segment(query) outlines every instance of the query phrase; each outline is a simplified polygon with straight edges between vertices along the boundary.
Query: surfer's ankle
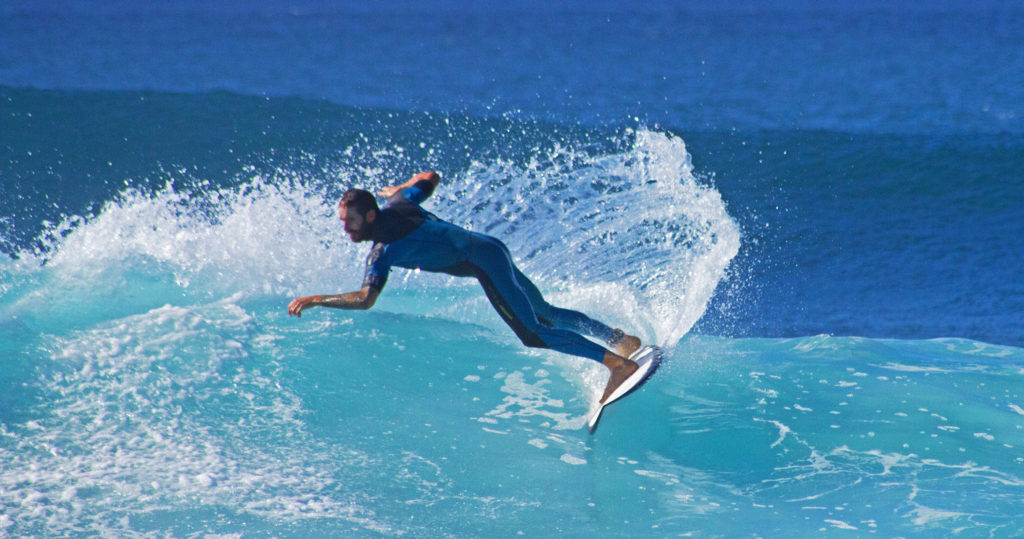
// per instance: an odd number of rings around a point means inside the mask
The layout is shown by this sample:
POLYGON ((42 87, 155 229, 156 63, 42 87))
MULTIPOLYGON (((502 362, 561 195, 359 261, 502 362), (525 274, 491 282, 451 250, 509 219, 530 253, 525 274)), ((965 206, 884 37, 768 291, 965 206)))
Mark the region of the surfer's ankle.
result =
POLYGON ((638 337, 630 335, 625 335, 620 342, 615 348, 616 353, 627 358, 631 357, 635 352, 641 348, 642 344, 641 340, 638 337))
POLYGON ((619 355, 623 357, 628 358, 641 347, 642 343, 638 337, 624 333, 623 329, 615 328, 607 341, 609 346, 619 355))

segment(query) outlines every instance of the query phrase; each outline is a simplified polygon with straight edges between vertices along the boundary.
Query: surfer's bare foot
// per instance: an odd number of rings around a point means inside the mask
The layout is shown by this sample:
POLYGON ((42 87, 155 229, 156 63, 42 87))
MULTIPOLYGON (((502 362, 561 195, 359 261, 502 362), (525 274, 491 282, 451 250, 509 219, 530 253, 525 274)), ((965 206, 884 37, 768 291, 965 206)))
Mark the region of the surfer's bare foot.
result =
POLYGON ((608 367, 610 371, 609 379, 602 397, 600 401, 603 404, 620 385, 639 368, 638 364, 632 361, 611 353, 607 353, 603 362, 608 367))
POLYGON ((619 355, 625 358, 629 358, 642 346, 642 342, 638 337, 626 334, 615 347, 615 352, 619 355))

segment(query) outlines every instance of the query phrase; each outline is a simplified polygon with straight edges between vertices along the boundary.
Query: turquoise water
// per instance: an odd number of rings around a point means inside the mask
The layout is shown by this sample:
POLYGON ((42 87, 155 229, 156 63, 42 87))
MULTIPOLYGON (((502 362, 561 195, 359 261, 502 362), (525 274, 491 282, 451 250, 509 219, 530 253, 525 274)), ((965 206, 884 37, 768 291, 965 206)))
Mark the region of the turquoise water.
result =
POLYGON ((598 434, 589 436, 582 424, 601 386, 598 367, 576 360, 524 351, 485 311, 475 294, 429 289, 400 296, 362 316, 309 313, 302 324, 284 317, 277 302, 230 297, 203 303, 166 306, 24 341, 20 354, 34 365, 3 377, 21 410, 4 414, 3 447, 6 526, 17 534, 233 533, 298 536, 327 534, 439 536, 604 533, 651 536, 693 533, 723 535, 818 535, 824 532, 943 534, 960 530, 1008 537, 1018 532, 1023 361, 1021 350, 962 340, 898 341, 820 336, 796 339, 739 339, 687 336, 673 348, 666 365, 642 392, 607 410, 598 434), (479 305, 482 323, 457 316, 403 314, 396 304, 433 304, 434 294, 479 305), (616 511, 626 499, 632 511, 616 511))
POLYGON ((612 5, 577 6, 564 12, 533 4, 328 7, 312 3, 148 6, 78 2, 58 8, 0 5, 0 536, 500 537, 504 536, 893 537, 1015 537, 1024 534, 1019 509, 1024 490, 1024 273, 1022 158, 1019 7, 992 1, 975 6, 803 5, 655 6, 632 12, 612 5), (372 311, 315 310, 290 319, 285 306, 296 296, 358 289, 367 247, 350 244, 333 209, 348 186, 381 187, 425 169, 438 169, 445 179, 427 209, 462 226, 499 236, 553 304, 581 310, 667 348, 666 362, 643 389, 607 409, 595 436, 583 428, 607 375, 593 362, 522 347, 471 280, 397 270, 372 311))

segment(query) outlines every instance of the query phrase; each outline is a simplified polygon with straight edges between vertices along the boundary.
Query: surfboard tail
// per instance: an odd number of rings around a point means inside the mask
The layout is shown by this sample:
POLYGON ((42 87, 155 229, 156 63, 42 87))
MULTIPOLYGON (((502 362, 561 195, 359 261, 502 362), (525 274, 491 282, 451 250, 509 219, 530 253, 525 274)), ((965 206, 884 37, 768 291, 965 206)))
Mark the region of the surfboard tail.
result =
POLYGON ((600 420, 604 406, 603 404, 599 404, 598 407, 592 414, 588 420, 587 425, 587 429, 590 434, 593 434, 596 430, 600 420))

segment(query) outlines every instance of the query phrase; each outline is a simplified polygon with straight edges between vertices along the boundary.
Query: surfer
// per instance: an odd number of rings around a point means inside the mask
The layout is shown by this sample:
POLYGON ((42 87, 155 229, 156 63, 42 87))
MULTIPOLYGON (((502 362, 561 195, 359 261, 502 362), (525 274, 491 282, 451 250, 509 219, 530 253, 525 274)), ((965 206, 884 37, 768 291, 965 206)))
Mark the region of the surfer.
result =
POLYGON ((339 203, 338 210, 346 232, 354 242, 373 241, 373 246, 367 258, 362 290, 338 295, 316 295, 294 299, 288 307, 289 315, 299 316, 306 309, 316 306, 347 309, 370 309, 385 285, 391 266, 477 278, 495 309, 526 346, 551 349, 601 362, 611 371, 601 403, 639 367, 628 357, 642 345, 640 339, 608 326, 580 312, 552 306, 545 300, 536 286, 516 267, 506 246, 496 238, 469 231, 440 219, 419 205, 433 193, 441 179, 437 173, 430 171, 417 174, 403 184, 382 189, 378 194, 389 199, 382 210, 372 193, 359 189, 348 189, 339 203), (581 333, 604 340, 612 349, 607 349, 584 337, 581 333))

